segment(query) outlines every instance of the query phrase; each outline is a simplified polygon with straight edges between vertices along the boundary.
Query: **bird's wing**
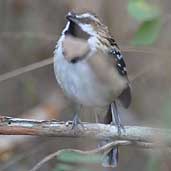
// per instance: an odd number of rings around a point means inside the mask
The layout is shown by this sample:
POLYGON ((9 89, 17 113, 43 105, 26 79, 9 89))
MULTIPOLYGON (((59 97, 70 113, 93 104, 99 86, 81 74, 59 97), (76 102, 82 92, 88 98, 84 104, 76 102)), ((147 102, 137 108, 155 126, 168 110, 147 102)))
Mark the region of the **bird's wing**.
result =
POLYGON ((131 89, 127 75, 127 70, 125 62, 122 54, 119 48, 114 39, 110 39, 111 47, 112 47, 109 52, 110 56, 112 56, 114 58, 116 67, 118 71, 121 76, 126 77, 127 81, 128 79, 128 84, 127 88, 123 91, 119 97, 118 97, 121 102, 125 108, 128 108, 129 104, 130 106, 131 100, 131 89))
POLYGON ((125 62, 123 58, 123 56, 120 50, 116 44, 115 46, 111 46, 111 48, 109 52, 109 54, 113 57, 114 57, 116 63, 116 67, 119 73, 123 76, 127 76, 127 71, 125 62))

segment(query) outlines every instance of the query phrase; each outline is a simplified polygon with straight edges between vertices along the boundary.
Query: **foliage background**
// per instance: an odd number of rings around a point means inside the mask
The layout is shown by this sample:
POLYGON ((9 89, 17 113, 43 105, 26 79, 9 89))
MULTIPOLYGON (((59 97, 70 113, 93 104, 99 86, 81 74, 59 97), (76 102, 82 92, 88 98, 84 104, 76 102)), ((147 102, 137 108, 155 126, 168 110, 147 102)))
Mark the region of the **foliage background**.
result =
MULTIPOLYGON (((139 10, 135 11, 134 15, 131 14, 129 6, 131 1, 117 0, 89 0, 85 1, 81 0, 28 0, 0 0, 0 74, 16 69, 53 56, 53 52, 55 45, 66 22, 65 17, 66 13, 70 10, 82 11, 87 9, 96 13, 105 23, 123 51, 128 68, 130 79, 139 74, 132 84, 133 96, 131 107, 127 110, 120 109, 122 119, 124 124, 160 127, 170 127, 171 114, 170 110, 171 106, 171 65, 170 51, 171 45, 171 2, 168 0, 154 0, 148 1, 151 5, 159 8, 160 14, 161 28, 158 32, 154 43, 149 45, 149 42, 131 43, 135 40, 137 32, 145 21, 139 21, 135 17, 139 10)), ((20 76, 0 83, 0 113, 4 115, 30 118, 56 118, 62 120, 67 120, 72 118, 72 104, 63 94, 56 82, 53 71, 52 65, 22 75, 20 76), (44 113, 48 113, 47 117, 44 113)), ((48 154, 62 148, 76 147, 82 149, 93 149, 96 143, 79 139, 61 138, 48 138, 5 137, 0 136, 0 171, 13 171, 28 170, 41 159, 48 154)), ((166 152, 153 151, 124 147, 120 149, 120 160, 118 170, 135 171, 146 171, 160 170, 167 171, 171 170, 170 157, 166 152)), ((41 170, 49 170, 56 167, 55 166, 58 161, 54 160, 45 165, 41 170)), ((143 40, 144 36, 141 31, 138 35, 138 40, 143 40)), ((150 35, 147 35, 151 41, 150 35)), ((152 14, 153 8, 150 12, 152 14)))

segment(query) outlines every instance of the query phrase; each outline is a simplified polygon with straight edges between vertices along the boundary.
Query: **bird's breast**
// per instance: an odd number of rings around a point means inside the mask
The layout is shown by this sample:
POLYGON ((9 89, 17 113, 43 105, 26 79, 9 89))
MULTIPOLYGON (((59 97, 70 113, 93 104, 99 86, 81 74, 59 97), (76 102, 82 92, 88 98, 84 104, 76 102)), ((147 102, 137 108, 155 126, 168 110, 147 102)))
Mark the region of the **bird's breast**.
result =
POLYGON ((113 75, 105 75, 106 72, 103 67, 100 69, 101 66, 97 66, 97 68, 93 66, 93 62, 91 65, 87 60, 83 60, 73 64, 69 62, 65 59, 61 48, 58 47, 55 51, 54 58, 54 67, 56 78, 58 82, 64 91, 66 95, 76 102, 85 106, 105 106, 111 103, 121 92, 120 92, 125 83, 121 81, 121 83, 119 83, 121 87, 119 88, 115 87, 113 78, 114 74, 114 72, 112 72, 113 75), (96 68, 95 70, 93 69, 96 68))

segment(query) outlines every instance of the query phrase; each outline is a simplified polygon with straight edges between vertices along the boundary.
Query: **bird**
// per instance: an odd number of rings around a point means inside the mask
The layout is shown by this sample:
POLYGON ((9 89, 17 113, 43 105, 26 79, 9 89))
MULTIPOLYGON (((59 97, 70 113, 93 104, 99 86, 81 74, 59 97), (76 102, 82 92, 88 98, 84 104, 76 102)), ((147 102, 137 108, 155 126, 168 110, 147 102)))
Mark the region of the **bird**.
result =
MULTIPOLYGON (((85 12, 79 13, 71 11, 66 15, 67 23, 55 47, 54 54, 54 70, 57 81, 67 97, 71 99, 77 106, 74 116, 73 123, 73 128, 82 122, 77 114, 80 114, 83 108, 91 108, 94 114, 96 114, 96 122, 107 124, 116 124, 119 135, 124 128, 121 122, 117 105, 119 102, 123 107, 128 108, 131 102, 131 86, 128 77, 126 65, 122 54, 115 40, 110 33, 108 28, 93 12, 85 12)), ((104 159, 103 164, 106 167, 116 167, 118 160, 118 147, 114 147, 104 159)), ((105 144, 109 140, 104 140, 101 145, 105 144)))

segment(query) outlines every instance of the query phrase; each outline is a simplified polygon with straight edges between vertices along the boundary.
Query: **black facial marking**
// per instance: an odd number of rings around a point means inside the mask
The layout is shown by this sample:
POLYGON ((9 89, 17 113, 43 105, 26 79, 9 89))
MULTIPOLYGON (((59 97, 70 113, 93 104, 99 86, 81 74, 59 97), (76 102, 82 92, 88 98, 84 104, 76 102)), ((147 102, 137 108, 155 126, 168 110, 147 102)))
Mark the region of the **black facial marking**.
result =
POLYGON ((72 35, 74 37, 80 38, 86 40, 88 40, 90 36, 90 35, 83 31, 78 25, 71 21, 70 20, 70 24, 68 29, 65 33, 65 35, 72 35))
POLYGON ((72 22, 71 21, 68 29, 68 30, 65 31, 65 35, 71 35, 75 37, 75 29, 76 25, 75 27, 76 24, 72 22))
POLYGON ((78 62, 80 59, 79 57, 74 57, 76 58, 73 58, 70 62, 74 64, 78 62))

